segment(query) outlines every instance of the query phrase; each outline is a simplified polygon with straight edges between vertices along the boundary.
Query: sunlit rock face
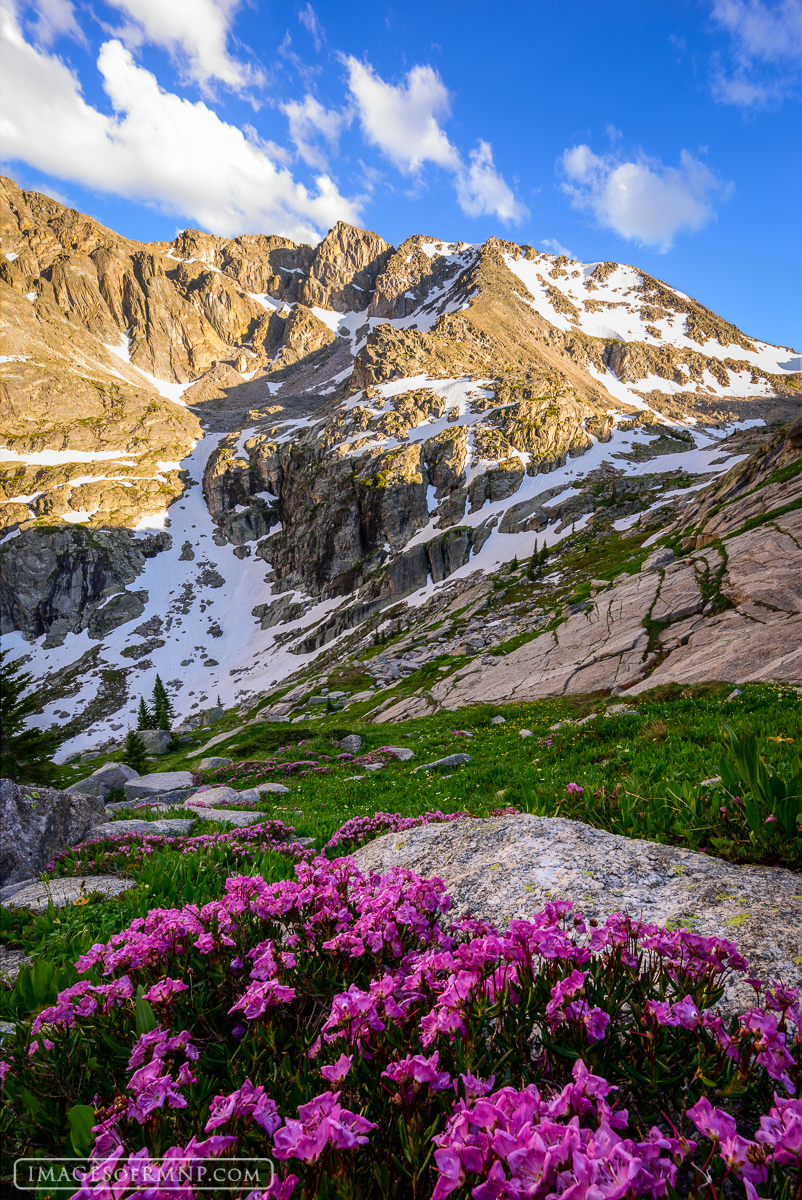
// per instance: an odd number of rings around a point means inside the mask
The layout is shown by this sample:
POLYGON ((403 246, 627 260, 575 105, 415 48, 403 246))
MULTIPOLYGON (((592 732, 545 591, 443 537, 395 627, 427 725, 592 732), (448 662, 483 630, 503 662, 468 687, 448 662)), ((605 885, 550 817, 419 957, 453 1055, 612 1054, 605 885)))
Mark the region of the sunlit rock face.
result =
MULTIPOLYGON (((43 681, 43 721, 109 732, 156 673, 175 681, 180 712, 259 694, 311 662, 337 638, 354 657, 387 611, 414 627, 426 604, 450 603, 538 545, 561 545, 577 533, 656 535, 672 527, 693 541, 685 564, 652 580, 623 582, 500 664, 472 662, 434 682, 414 701, 422 709, 471 702, 487 688, 536 696, 592 686, 633 686, 650 677, 716 671, 716 646, 732 646, 726 660, 745 677, 765 664, 791 679, 798 648, 793 588, 742 526, 794 501, 799 440, 774 431, 800 412, 798 354, 753 339, 685 295, 631 266, 611 262, 584 264, 491 237, 483 246, 414 235, 396 249, 375 234, 339 222, 315 248, 260 233, 228 240, 188 229, 171 243, 132 242, 56 201, 1 181, 2 409, 0 420, 0 617, 3 631, 43 681), (707 576, 727 602, 706 612, 707 576), (714 542, 735 537, 725 567, 714 542), (728 493, 693 490, 724 477, 728 493)), ((774 524, 771 545, 794 572, 795 529, 774 524)))

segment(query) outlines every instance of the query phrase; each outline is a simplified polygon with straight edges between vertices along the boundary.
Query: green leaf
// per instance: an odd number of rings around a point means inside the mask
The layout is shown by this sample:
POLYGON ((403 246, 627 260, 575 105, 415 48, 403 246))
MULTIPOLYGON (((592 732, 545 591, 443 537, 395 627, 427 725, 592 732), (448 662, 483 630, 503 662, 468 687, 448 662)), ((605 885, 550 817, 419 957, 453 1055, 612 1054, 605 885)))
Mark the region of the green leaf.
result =
POLYGON ((138 985, 135 1006, 136 1031, 139 1036, 150 1032, 156 1027, 157 1023, 156 1017, 153 1009, 150 1004, 144 997, 144 989, 142 985, 138 985))
POLYGON ((37 1001, 33 986, 32 975, 32 966, 26 965, 20 970, 15 989, 24 1007, 25 1011, 31 1011, 37 1007, 37 1001))
POLYGON ((50 997, 51 987, 54 971, 54 964, 44 959, 39 958, 33 965, 31 980, 34 994, 39 1004, 45 1004, 50 997))
POLYGON ((34 1116, 41 1111, 41 1106, 39 1102, 33 1095, 28 1088, 23 1086, 20 1091, 20 1094, 24 1104, 31 1114, 34 1116))
POLYGON ((69 1142, 76 1156, 81 1158, 88 1157, 95 1139, 93 1128, 96 1121, 94 1107, 83 1104, 72 1106, 67 1115, 70 1128, 69 1142))

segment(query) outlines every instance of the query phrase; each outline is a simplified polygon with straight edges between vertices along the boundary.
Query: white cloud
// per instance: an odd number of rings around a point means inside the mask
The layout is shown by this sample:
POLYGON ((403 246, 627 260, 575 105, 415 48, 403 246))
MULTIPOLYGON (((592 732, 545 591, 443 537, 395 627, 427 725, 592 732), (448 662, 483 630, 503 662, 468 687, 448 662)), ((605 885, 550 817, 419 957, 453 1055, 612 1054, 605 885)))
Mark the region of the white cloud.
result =
POLYGON ((387 83, 378 76, 369 64, 364 64, 349 56, 346 60, 349 76, 349 87, 356 103, 364 136, 368 142, 378 147, 400 169, 406 172, 417 172, 426 161, 457 171, 461 166, 460 156, 439 124, 439 118, 446 118, 450 112, 450 95, 436 71, 429 66, 415 66, 408 74, 404 83, 396 86, 387 83))
POLYGON ((556 239, 547 238, 541 240, 541 244, 557 256, 564 256, 570 259, 574 259, 575 257, 571 250, 564 246, 556 239))
POLYGON ((326 162, 325 155, 315 143, 322 139, 334 150, 341 132, 349 125, 354 116, 350 111, 326 110, 315 97, 307 94, 302 101, 291 101, 280 105, 281 111, 288 117, 290 137, 296 146, 301 158, 310 165, 320 168, 325 168, 326 162))
POLYGON ((732 61, 726 64, 717 61, 712 84, 714 96, 720 101, 746 108, 765 108, 779 103, 796 88, 802 67, 802 0, 781 0, 773 6, 757 0, 714 0, 712 8, 713 19, 732 38, 732 61))
POLYGON ((189 78, 204 86, 216 79, 238 91, 249 84, 263 82, 262 72, 232 57, 227 50, 228 35, 240 0, 106 0, 129 18, 126 25, 116 33, 130 47, 136 47, 146 41, 166 49, 189 78))
POLYGON ((191 218, 210 231, 224 235, 262 231, 313 242, 337 220, 358 221, 358 204, 340 195, 334 182, 325 173, 316 177, 314 194, 270 158, 266 143, 221 120, 204 102, 194 103, 161 89, 153 75, 135 63, 129 51, 116 39, 103 44, 97 63, 114 115, 104 114, 85 102, 77 79, 61 60, 26 43, 11 11, 0 10, 0 27, 4 68, 0 84, 0 137, 7 160, 19 160, 56 177, 132 199, 154 203, 161 208, 191 218))
POLYGON ((481 139, 476 148, 470 154, 470 166, 457 173, 457 195, 462 211, 471 216, 495 214, 504 222, 519 221, 528 215, 528 210, 516 197, 494 165, 491 145, 481 139))
POLYGON ((78 25, 71 0, 39 0, 34 7, 35 20, 29 22, 30 28, 36 41, 43 45, 48 46, 61 36, 68 36, 86 45, 85 35, 78 25))
POLYGON ((802 59, 802 3, 798 0, 783 0, 778 4, 771 6, 756 0, 715 0, 713 7, 713 18, 733 36, 739 54, 750 59, 755 58, 770 62, 786 59, 802 59))
POLYGON ((298 19, 300 23, 307 31, 313 39, 316 50, 320 51, 322 47, 325 35, 314 10, 310 2, 305 7, 298 12, 298 19))
POLYGON ((402 171, 409 174, 417 173, 427 161, 453 172, 458 201, 463 211, 469 216, 495 215, 505 222, 519 220, 529 212, 517 199, 495 167, 490 144, 481 139, 465 164, 457 148, 451 143, 440 122, 449 116, 451 99, 445 84, 431 66, 414 66, 400 85, 389 84, 378 76, 371 66, 351 57, 346 58, 350 88, 365 139, 378 148, 402 171))
POLYGON ((595 155, 587 145, 579 145, 565 151, 559 161, 565 177, 561 187, 570 197, 575 208, 591 211, 600 223, 630 240, 665 251, 670 249, 674 236, 681 230, 699 230, 716 217, 711 198, 717 193, 728 194, 731 188, 716 177, 707 166, 685 151, 680 154, 680 167, 666 167, 660 161, 642 156, 636 161, 625 162, 611 155, 603 157, 595 155))

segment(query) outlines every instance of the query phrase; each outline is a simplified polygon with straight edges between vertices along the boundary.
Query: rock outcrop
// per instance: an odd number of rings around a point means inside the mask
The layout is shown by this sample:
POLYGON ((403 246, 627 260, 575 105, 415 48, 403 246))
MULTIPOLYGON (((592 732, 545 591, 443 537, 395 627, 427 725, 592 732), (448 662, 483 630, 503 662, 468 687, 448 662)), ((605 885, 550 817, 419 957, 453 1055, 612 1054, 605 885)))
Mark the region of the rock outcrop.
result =
MULTIPOLYGON (((101 875, 83 876, 79 875, 52 879, 44 883, 28 882, 23 886, 12 891, 2 902, 2 907, 30 909, 33 913, 45 911, 51 903, 56 908, 61 908, 77 900, 83 901, 86 897, 98 894, 112 899, 137 886, 136 881, 115 875, 101 875)), ((0 975, 4 965, 0 961, 0 975)), ((17 970, 21 964, 16 964, 17 970)))
POLYGON ((726 562, 720 551, 712 548, 637 574, 595 596, 583 609, 499 659, 475 659, 423 695, 406 698, 378 713, 377 721, 385 722, 423 715, 438 708, 456 709, 470 703, 516 701, 623 688, 636 693, 666 682, 691 683, 717 679, 738 683, 754 680, 778 680, 802 686, 802 510, 796 509, 765 525, 726 540, 726 562))
MULTIPOLYGON (((610 913, 624 911, 650 924, 686 927, 704 936, 717 936, 735 942, 750 964, 752 974, 762 979, 781 979, 792 987, 802 985, 798 930, 802 921, 802 901, 797 874, 780 867, 738 866, 693 851, 618 836, 575 821, 522 814, 499 818, 458 820, 385 835, 360 848, 353 856, 361 871, 383 873, 395 865, 443 880, 452 901, 449 919, 468 913, 502 928, 515 918, 529 918, 549 901, 569 899, 585 918, 603 922, 610 913)), ((728 1013, 745 1010, 754 999, 751 989, 741 976, 728 984, 722 1005, 728 1013)))
POLYGON ((60 645, 66 634, 86 629, 90 637, 98 640, 120 625, 133 620, 143 613, 147 593, 131 588, 148 559, 162 552, 171 545, 170 535, 164 532, 137 538, 129 531, 89 531, 79 526, 67 525, 55 530, 27 530, 0 548, 0 631, 7 634, 18 628, 31 640, 47 633, 50 645, 60 645))
POLYGON ((105 809, 100 796, 68 792, 50 788, 19 784, 4 778, 0 783, 0 885, 31 879, 36 875, 61 851, 84 840, 96 826, 105 821, 105 809))
POLYGON ((105 802, 112 791, 122 789, 127 781, 140 777, 137 772, 125 764, 112 761, 108 762, 84 779, 77 781, 66 788, 66 792, 97 796, 105 802))

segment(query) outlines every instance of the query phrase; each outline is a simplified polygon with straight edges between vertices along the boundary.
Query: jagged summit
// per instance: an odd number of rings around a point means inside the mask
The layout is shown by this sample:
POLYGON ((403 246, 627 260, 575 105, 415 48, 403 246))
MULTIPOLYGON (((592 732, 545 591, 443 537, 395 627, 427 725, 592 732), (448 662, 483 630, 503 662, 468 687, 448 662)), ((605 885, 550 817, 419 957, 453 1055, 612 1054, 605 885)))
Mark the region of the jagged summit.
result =
POLYGON ((22 649, 33 650, 36 673, 64 681, 72 670, 103 696, 103 718, 130 707, 137 671, 172 678, 193 698, 210 688, 231 697, 254 693, 313 659, 323 645, 389 610, 493 574, 502 563, 531 554, 535 541, 556 545, 581 528, 656 535, 677 516, 679 489, 714 479, 800 409, 800 358, 795 351, 753 339, 685 294, 626 263, 579 263, 494 237, 481 245, 414 235, 396 249, 377 234, 340 222, 314 247, 259 233, 227 239, 187 229, 169 243, 138 243, 6 179, 0 184, 3 407, 0 429, 1 629, 22 649))

